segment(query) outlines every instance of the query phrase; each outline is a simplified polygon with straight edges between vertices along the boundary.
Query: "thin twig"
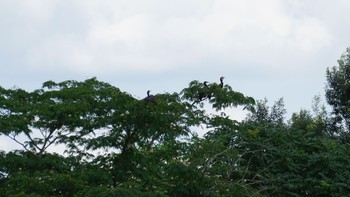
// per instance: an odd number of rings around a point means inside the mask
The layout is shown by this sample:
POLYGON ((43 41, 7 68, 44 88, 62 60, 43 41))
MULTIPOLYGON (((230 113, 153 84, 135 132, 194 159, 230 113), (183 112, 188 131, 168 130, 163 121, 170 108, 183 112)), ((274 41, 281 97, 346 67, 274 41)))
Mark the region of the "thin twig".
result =
POLYGON ((12 136, 10 134, 6 135, 11 139, 15 141, 17 143, 21 145, 26 151, 31 151, 26 147, 27 146, 16 139, 16 135, 12 136))

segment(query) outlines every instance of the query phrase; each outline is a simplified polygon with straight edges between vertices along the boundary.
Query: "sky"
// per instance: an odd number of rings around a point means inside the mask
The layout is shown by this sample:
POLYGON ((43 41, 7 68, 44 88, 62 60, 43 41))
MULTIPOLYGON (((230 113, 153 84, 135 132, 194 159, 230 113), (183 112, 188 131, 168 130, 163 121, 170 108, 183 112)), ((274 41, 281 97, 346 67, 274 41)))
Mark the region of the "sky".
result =
POLYGON ((154 94, 168 92, 179 92, 193 80, 219 82, 220 76, 225 76, 225 82, 235 90, 259 100, 267 98, 270 104, 283 97, 288 114, 304 109, 310 109, 313 97, 318 94, 324 100, 325 76, 327 67, 337 66, 337 61, 350 45, 350 17, 347 17, 350 9, 350 1, 346 0, 226 0, 117 0, 0 0, 0 86, 7 88, 21 88, 29 91, 40 88, 43 82, 50 80, 58 82, 66 80, 76 80, 80 81, 93 77, 113 85, 129 93, 137 98, 144 98, 148 89, 154 94))

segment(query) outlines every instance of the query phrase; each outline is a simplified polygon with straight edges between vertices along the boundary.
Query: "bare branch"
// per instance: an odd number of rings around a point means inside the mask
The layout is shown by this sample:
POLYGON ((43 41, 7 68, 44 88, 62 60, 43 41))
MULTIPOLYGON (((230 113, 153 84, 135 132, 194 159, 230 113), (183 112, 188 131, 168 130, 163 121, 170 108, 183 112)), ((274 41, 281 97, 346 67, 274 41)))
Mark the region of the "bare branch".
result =
POLYGON ((24 143, 22 143, 16 139, 16 135, 11 136, 11 134, 7 134, 9 135, 5 135, 7 136, 11 139, 13 140, 20 145, 27 151, 30 151, 24 143))

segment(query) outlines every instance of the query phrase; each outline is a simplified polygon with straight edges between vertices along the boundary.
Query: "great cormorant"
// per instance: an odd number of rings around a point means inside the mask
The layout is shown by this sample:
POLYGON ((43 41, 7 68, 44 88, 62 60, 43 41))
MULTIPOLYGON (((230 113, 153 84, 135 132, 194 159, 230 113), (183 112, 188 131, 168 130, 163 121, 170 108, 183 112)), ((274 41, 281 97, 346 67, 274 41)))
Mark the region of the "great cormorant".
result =
POLYGON ((222 89, 224 85, 223 81, 224 77, 222 77, 224 76, 220 77, 220 83, 219 85, 222 89))
POLYGON ((143 100, 147 103, 156 103, 156 97, 155 96, 150 94, 150 90, 148 90, 147 93, 147 98, 146 96, 143 100))
POLYGON ((206 89, 199 92, 198 95, 200 101, 201 101, 207 97, 210 99, 210 95, 208 93, 209 86, 208 85, 209 82, 208 81, 204 81, 203 84, 206 89))

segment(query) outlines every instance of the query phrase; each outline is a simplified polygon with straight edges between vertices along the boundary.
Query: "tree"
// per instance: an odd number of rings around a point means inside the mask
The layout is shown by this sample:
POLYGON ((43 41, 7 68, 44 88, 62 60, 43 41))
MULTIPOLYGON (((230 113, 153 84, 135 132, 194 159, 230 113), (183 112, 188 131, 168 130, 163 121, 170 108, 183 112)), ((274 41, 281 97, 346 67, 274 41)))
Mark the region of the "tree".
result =
POLYGON ((285 111, 283 99, 279 99, 271 107, 267 106, 267 99, 255 103, 254 99, 234 90, 227 84, 222 87, 218 85, 206 86, 194 80, 179 93, 168 93, 153 95, 157 102, 149 102, 135 98, 111 85, 93 78, 83 81, 45 82, 42 88, 29 92, 19 89, 8 89, 0 88, 0 134, 5 135, 22 145, 23 149, 6 152, 0 151, 0 196, 176 196, 320 196, 344 196, 350 192, 350 165, 349 146, 330 135, 327 114, 315 100, 314 106, 315 116, 306 110, 294 113, 289 121, 285 121, 285 111), (250 114, 246 120, 240 122, 225 114, 225 109, 240 106, 250 110, 250 114), (62 155, 48 151, 49 147, 56 144, 64 146, 66 152, 62 155), (206 134, 199 138, 195 133, 200 129, 206 129, 206 134), (199 97, 199 92, 204 92, 207 97, 199 97))
POLYGON ((268 122, 276 125, 283 124, 285 120, 284 115, 286 114, 286 110, 284 106, 284 102, 283 98, 281 98, 277 101, 274 104, 271 108, 267 105, 268 101, 266 98, 263 100, 258 100, 255 106, 254 110, 252 110, 250 114, 248 114, 247 120, 250 121, 264 122, 268 122))
POLYGON ((22 145, 25 150, 41 155, 53 144, 63 144, 68 146, 70 151, 80 150, 78 145, 84 143, 85 138, 95 134, 96 130, 106 128, 108 119, 112 113, 121 113, 125 112, 122 107, 127 103, 131 102, 135 99, 128 95, 123 93, 116 88, 106 83, 100 82, 93 78, 83 82, 71 81, 66 81, 59 83, 55 83, 51 81, 43 83, 43 88, 30 92, 19 89, 12 90, 0 89, 0 124, 1 134, 5 135, 22 145), (20 142, 19 136, 27 138, 20 142), (115 109, 115 103, 118 103, 118 110, 115 109))
MULTIPOLYGON (((104 196, 116 195, 121 196, 162 196, 166 195, 185 196, 201 196, 215 193, 212 186, 211 178, 206 176, 194 165, 190 165, 189 161, 190 138, 195 135, 192 129, 208 122, 215 122, 220 116, 210 117, 201 106, 203 102, 192 104, 198 95, 196 90, 204 87, 194 81, 180 93, 168 93, 155 95, 157 102, 151 103, 136 99, 115 87, 92 78, 82 82, 74 81, 66 81, 58 83, 51 81, 45 82, 42 88, 29 93, 20 89, 0 89, 0 133, 7 136, 22 145, 24 151, 3 153, 0 165, 0 187, 2 191, 6 191, 5 195, 18 195, 51 196, 59 195, 70 196, 94 196, 98 194, 104 196), (48 148, 56 143, 65 146, 67 157, 52 154, 47 152, 48 148), (21 165, 10 166, 10 163, 24 163, 33 167, 25 168, 21 165), (52 165, 62 165, 63 171, 51 169, 52 165), (64 189, 60 184, 70 183, 71 189, 64 189), (44 182, 43 187, 30 190, 37 184, 44 182), (34 165, 44 166, 39 171, 35 170, 34 165), (59 158, 62 162, 57 162, 55 158, 59 158), (53 180, 60 181, 57 185, 53 180), (20 142, 23 137, 27 138, 20 142)), ((232 90, 227 84, 224 88, 213 87, 207 90, 211 97, 210 104, 217 110, 240 105, 247 106, 254 104, 254 99, 232 90)))
POLYGON ((339 66, 337 68, 336 66, 329 68, 327 68, 326 75, 327 78, 326 93, 327 102, 332 106, 335 117, 336 122, 341 123, 341 121, 344 121, 348 132, 350 129, 350 48, 348 48, 338 61, 339 66))

